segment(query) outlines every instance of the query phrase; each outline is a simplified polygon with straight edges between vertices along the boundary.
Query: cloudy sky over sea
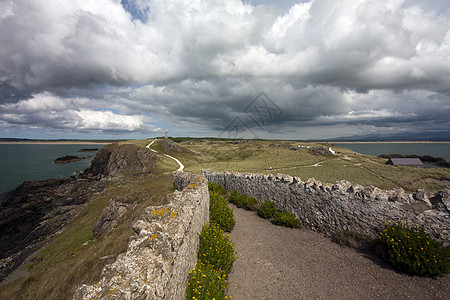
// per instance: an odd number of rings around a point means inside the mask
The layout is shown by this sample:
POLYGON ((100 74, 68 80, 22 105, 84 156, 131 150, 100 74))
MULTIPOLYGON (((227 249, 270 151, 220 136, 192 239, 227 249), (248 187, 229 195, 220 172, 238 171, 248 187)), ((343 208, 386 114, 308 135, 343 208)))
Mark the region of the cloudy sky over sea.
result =
POLYGON ((41 138, 141 138, 161 135, 162 130, 167 129, 172 136, 230 136, 308 139, 367 134, 448 130, 450 123, 450 4, 448 0, 313 0, 309 1, 239 0, 64 0, 0 0, 0 137, 41 138))

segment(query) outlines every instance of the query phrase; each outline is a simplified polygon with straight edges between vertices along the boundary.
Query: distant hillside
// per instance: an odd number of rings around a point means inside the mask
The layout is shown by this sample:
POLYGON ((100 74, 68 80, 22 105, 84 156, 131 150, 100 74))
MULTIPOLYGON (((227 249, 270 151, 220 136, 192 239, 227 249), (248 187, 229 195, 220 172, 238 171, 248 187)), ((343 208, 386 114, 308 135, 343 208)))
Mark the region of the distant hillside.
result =
POLYGON ((450 131, 433 132, 427 131, 426 132, 416 133, 407 132, 409 133, 385 134, 358 135, 352 136, 341 137, 330 139, 330 141, 450 141, 450 131))

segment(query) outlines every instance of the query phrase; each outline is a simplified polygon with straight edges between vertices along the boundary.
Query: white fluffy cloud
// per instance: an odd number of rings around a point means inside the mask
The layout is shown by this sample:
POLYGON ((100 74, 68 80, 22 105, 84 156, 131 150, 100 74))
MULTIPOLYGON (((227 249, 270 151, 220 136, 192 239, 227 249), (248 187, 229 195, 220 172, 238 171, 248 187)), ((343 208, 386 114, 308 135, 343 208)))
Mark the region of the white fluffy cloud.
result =
POLYGON ((154 131, 161 131, 160 128, 145 123, 144 116, 138 115, 125 115, 106 110, 101 111, 83 108, 79 110, 79 107, 89 107, 91 100, 83 98, 77 98, 65 99, 46 92, 34 95, 29 99, 20 101, 16 103, 0 104, 0 117, 5 126, 29 126, 33 128, 42 128, 69 129, 86 132, 87 133, 100 131, 105 133, 140 132, 146 133, 154 131))
POLYGON ((272 1, 208 0, 140 0, 135 2, 114 0, 48 1, 0 1, 0 104, 1 124, 11 128, 17 124, 47 128, 62 128, 75 131, 98 130, 104 132, 142 132, 149 129, 148 119, 157 127, 183 125, 177 132, 182 135, 187 127, 202 127, 203 131, 217 132, 236 117, 245 115, 242 109, 264 90, 284 112, 283 117, 272 122, 271 129, 280 131, 306 125, 353 126, 361 122, 381 128, 383 123, 401 129, 415 126, 414 130, 445 128, 450 121, 444 115, 450 113, 450 10, 442 10, 445 0, 428 3, 419 1, 325 0, 300 1, 282 13, 272 1))

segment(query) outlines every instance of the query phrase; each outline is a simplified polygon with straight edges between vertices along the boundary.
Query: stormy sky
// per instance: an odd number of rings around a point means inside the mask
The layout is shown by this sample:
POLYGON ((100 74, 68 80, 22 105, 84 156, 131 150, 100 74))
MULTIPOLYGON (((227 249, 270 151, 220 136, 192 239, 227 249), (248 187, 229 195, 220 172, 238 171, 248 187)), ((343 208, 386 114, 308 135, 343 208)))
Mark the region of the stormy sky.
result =
POLYGON ((168 129, 171 136, 205 136, 307 139, 323 139, 341 136, 406 132, 445 131, 450 127, 450 7, 448 0, 313 0, 309 1, 239 0, 94 0, 73 1, 42 0, 0 0, 0 137, 41 138, 143 138, 162 135, 163 130, 168 129))

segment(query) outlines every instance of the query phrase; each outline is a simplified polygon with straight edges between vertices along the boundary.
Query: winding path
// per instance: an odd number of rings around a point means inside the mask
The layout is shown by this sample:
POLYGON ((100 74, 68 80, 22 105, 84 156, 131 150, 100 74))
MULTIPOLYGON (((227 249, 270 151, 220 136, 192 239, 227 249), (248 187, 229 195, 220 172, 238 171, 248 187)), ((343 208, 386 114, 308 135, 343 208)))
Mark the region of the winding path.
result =
MULTIPOLYGON (((176 171, 178 171, 183 172, 184 166, 179 160, 167 154, 164 154, 165 156, 170 158, 174 160, 178 163, 179 167, 176 171)), ((153 141, 149 143, 146 147, 147 148, 156 153, 158 153, 157 151, 151 148, 150 149, 151 145, 156 141, 154 139, 153 141)))
POLYGON ((349 248, 340 247, 329 239, 318 233, 305 229, 292 229, 273 225, 267 220, 258 217, 256 213, 240 209, 230 204, 233 209, 236 221, 235 229, 229 234, 234 243, 237 257, 229 277, 228 295, 234 300, 287 299, 400 299, 449 299, 450 291, 450 275, 435 279, 410 276, 396 272, 374 255, 359 253, 349 248))

